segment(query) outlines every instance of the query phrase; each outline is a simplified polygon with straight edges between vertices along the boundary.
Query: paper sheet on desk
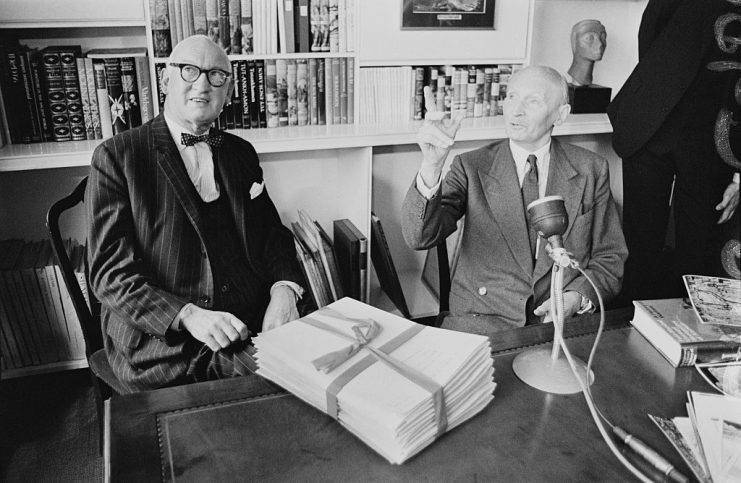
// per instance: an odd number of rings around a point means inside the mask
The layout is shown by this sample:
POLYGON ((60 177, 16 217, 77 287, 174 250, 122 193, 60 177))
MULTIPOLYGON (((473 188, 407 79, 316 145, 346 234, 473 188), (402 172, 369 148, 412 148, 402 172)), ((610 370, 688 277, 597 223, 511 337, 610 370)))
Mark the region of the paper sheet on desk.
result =
MULTIPOLYGON (((407 320, 345 297, 330 305, 330 309, 349 319, 372 319, 380 325, 382 331, 368 344, 377 349, 410 329, 420 329, 417 333, 388 354, 394 362, 419 373, 442 388, 448 430, 479 412, 494 398, 493 366, 488 338, 480 336, 429 327, 422 328, 407 320)), ((371 364, 348 381, 337 394, 338 420, 357 436, 393 463, 401 463, 433 441, 438 431, 434 402, 430 390, 419 385, 387 364, 374 359, 371 364)), ((255 340, 260 375, 272 380, 324 412, 328 412, 327 390, 336 378, 370 355, 366 347, 327 374, 316 370, 312 361, 334 351, 348 347, 351 342, 331 332, 307 323, 301 319, 257 336, 255 340)), ((353 338, 352 324, 318 311, 308 317, 339 330, 353 338)))
POLYGON ((741 481, 741 466, 737 455, 741 445, 738 439, 741 431, 733 431, 733 428, 741 428, 741 399, 721 395, 698 392, 690 392, 691 404, 700 445, 705 456, 711 477, 715 482, 741 481), (729 479, 731 474, 735 474, 737 479, 729 479))

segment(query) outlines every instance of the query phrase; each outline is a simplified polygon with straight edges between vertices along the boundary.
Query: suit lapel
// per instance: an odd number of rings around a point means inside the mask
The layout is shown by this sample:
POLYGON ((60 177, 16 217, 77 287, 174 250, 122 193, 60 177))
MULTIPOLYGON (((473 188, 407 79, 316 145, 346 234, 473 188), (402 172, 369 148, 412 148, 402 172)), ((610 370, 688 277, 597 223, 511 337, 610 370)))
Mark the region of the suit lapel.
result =
POLYGON ((524 208, 514 161, 508 143, 500 143, 492 154, 491 158, 492 162, 491 168, 488 173, 480 172, 480 178, 491 214, 500 228, 501 232, 517 262, 525 273, 529 274, 533 273, 533 264, 529 241, 527 225, 524 214, 524 208))
MULTIPOLYGON (((546 191, 546 196, 559 195, 563 197, 568 217, 568 225, 563 237, 565 241, 578 214, 585 184, 584 180, 573 167, 557 140, 552 139, 549 170, 546 191)), ((538 280, 552 267, 552 261, 545 250, 546 240, 541 239, 539 252, 534 272, 534 280, 538 280)), ((568 252, 569 247, 565 246, 568 252)))
POLYGON ((200 238, 204 240, 203 223, 198 206, 198 201, 195 197, 193 185, 186 171, 181 157, 165 121, 163 115, 159 115, 152 123, 153 143, 154 156, 161 171, 173 189, 175 196, 196 230, 200 238))

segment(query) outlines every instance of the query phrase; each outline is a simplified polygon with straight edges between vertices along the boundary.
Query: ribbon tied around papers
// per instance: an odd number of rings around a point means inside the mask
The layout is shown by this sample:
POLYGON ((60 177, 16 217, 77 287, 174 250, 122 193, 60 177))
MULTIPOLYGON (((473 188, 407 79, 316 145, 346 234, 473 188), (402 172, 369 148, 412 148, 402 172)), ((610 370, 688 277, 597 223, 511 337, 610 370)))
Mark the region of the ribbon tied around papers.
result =
POLYGON ((443 387, 425 374, 393 358, 388 355, 424 329, 423 325, 415 324, 378 348, 369 344, 382 330, 381 326, 371 318, 361 319, 348 317, 332 309, 325 307, 316 312, 339 323, 352 323, 353 337, 333 326, 311 317, 310 315, 298 320, 314 327, 334 334, 351 342, 349 346, 317 358, 312 363, 319 372, 329 373, 358 353, 362 349, 368 350, 371 355, 361 359, 336 377, 326 389, 328 415, 338 420, 338 394, 345 385, 377 361, 381 362, 413 383, 430 393, 433 403, 438 437, 445 433, 447 426, 447 418, 444 398, 443 387))

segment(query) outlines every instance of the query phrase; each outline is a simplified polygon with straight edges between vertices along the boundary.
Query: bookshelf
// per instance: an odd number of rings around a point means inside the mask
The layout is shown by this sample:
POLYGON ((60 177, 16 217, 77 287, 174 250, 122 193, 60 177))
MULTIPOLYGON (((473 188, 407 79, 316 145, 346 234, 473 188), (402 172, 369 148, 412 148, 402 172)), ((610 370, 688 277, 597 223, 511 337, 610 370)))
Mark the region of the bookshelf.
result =
MULTIPOLYGON (((348 218, 366 235, 370 235, 370 210, 381 217, 413 316, 431 315, 437 306, 419 283, 423 253, 409 251, 403 243, 399 229, 399 206, 419 162, 415 137, 421 121, 403 120, 387 125, 361 125, 357 123, 360 91, 355 89, 355 124, 295 126, 231 131, 252 142, 260 156, 268 188, 286 226, 297 219, 297 208, 303 208, 330 232, 332 219, 348 218)), ((152 55, 151 30, 147 0, 67 0, 64 11, 50 7, 50 0, 3 0, 0 5, 0 36, 12 35, 33 48, 59 44, 80 44, 83 51, 103 47, 148 47, 152 75, 156 62, 165 60, 152 55)), ((58 143, 10 144, 0 148, 0 229, 3 238, 41 239, 47 237, 44 221, 46 211, 53 201, 67 194, 87 172, 93 150, 100 141, 75 141, 58 143)), ((499 51, 484 53, 485 42, 464 59, 457 60, 455 51, 419 54, 419 45, 415 55, 395 50, 394 44, 408 41, 410 33, 378 40, 375 26, 364 20, 377 18, 380 9, 393 21, 382 29, 393 29, 399 2, 357 0, 357 35, 356 52, 232 55, 233 60, 324 57, 354 57, 356 80, 361 69, 387 65, 414 65, 526 63, 529 59, 534 0, 497 0, 499 29, 488 36, 507 36, 510 29, 525 30, 510 41, 497 43, 499 51), (502 20, 513 15, 513 23, 502 20)), ((506 136, 501 116, 464 120, 454 149, 467 150, 506 136)), ((577 138, 588 145, 595 139, 602 145, 611 128, 605 115, 573 115, 555 134, 577 138)), ((4 378, 86 366, 84 360, 3 371, 4 378)), ((390 309, 378 287, 373 271, 369 270, 370 302, 390 309)), ((66 227, 79 241, 84 238, 84 218, 66 221, 66 227)), ((435 33, 417 34, 417 42, 428 43, 435 33)), ((439 42, 449 43, 444 36, 439 42)))

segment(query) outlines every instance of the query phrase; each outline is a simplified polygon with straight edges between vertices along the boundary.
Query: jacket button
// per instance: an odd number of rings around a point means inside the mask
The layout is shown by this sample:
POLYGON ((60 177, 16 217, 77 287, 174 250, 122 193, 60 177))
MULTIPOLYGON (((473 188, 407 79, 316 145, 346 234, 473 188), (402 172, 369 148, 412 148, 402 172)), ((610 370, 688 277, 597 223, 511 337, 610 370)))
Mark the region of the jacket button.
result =
POLYGON ((200 298, 200 302, 204 304, 208 304, 210 300, 210 298, 206 295, 202 295, 200 298))
POLYGON ((225 284, 221 286, 221 292, 224 293, 228 292, 229 290, 229 285, 227 284, 225 284))
POLYGON ((487 290, 486 287, 480 287, 478 290, 478 294, 482 296, 487 294, 487 290))

